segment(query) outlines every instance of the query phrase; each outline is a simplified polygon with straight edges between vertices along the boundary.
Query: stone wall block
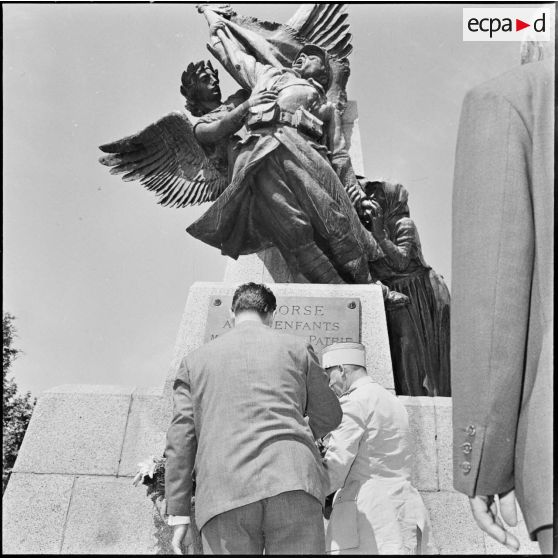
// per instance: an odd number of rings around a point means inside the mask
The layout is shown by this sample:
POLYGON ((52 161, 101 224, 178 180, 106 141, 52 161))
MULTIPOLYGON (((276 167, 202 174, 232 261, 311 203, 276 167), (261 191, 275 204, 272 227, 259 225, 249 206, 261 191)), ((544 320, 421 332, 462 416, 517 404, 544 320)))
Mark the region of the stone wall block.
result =
POLYGON ((70 501, 74 477, 70 475, 39 475, 13 472, 11 476, 2 500, 2 548, 3 554, 59 554, 62 542, 66 515, 70 501))
POLYGON ((452 449, 453 443, 452 420, 452 402, 450 397, 433 397, 436 416, 436 448, 438 464, 438 477, 440 490, 453 491, 453 466, 452 449))
POLYGON ((153 504, 147 496, 145 486, 134 487, 130 478, 79 476, 75 480, 61 554, 156 554, 161 550, 158 545, 154 516, 156 512, 153 504))
POLYGON ((162 457, 165 448, 166 432, 170 424, 172 409, 171 403, 167 397, 139 393, 133 395, 124 442, 121 460, 118 471, 118 476, 134 476, 138 469, 137 465, 151 456, 162 457))
POLYGON ((485 542, 482 531, 478 528, 471 514, 467 496, 454 492, 440 491, 438 492, 425 492, 421 493, 429 513, 433 529, 434 541, 440 554, 445 555, 468 554, 486 554, 485 542))
POLYGON ((433 491, 439 490, 438 479, 438 468, 436 448, 436 423, 434 403, 433 398, 427 397, 398 396, 406 407, 409 417, 409 424, 412 443, 413 464, 412 475, 412 483, 418 490, 433 491))
POLYGON ((77 385, 74 390, 69 386, 62 386, 46 392, 39 398, 13 470, 19 472, 66 474, 116 474, 120 457, 133 388, 110 386, 84 386, 77 385))

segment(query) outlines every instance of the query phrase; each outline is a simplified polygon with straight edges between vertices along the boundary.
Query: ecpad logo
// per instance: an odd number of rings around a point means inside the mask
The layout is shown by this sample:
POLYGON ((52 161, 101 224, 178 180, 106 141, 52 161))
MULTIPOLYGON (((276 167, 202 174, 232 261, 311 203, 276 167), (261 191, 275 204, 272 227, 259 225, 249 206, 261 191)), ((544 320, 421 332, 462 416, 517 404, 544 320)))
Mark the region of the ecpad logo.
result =
POLYGON ((512 6, 507 8, 463 8, 463 41, 524 41, 528 36, 529 40, 546 41, 551 40, 550 33, 550 28, 554 12, 554 7, 542 8, 516 8, 512 6))

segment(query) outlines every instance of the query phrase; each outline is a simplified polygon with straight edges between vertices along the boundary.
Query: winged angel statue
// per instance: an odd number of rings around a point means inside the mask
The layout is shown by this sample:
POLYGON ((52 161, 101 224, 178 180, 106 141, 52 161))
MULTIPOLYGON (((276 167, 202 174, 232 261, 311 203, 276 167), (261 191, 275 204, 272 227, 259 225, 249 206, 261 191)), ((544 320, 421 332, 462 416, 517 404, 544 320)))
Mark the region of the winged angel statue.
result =
POLYGON ((149 190, 153 191, 162 205, 180 207, 212 201, 213 205, 187 229, 190 234, 234 258, 276 245, 293 272, 302 273, 309 281, 319 283, 367 283, 371 281, 369 263, 379 258, 381 251, 373 236, 360 222, 364 195, 352 169, 340 124, 341 115, 346 101, 345 88, 349 73, 348 56, 352 49, 346 10, 342 4, 302 5, 285 25, 237 15, 229 6, 202 5, 198 8, 209 24, 209 50, 243 89, 222 103, 217 72, 210 62, 191 64, 183 74, 181 92, 186 98, 186 107, 197 120, 194 125, 184 113, 171 113, 138 133, 100 147, 107 155, 99 160, 127 180, 138 180, 149 190), (244 138, 236 135, 244 126, 244 138))

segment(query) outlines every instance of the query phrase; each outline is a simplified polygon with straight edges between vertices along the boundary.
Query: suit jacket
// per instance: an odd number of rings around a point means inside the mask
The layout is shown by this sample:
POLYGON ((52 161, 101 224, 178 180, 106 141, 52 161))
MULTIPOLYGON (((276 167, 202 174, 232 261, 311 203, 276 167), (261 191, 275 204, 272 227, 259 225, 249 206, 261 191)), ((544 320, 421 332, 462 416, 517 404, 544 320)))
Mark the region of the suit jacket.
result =
POLYGON ((340 423, 342 415, 338 400, 329 387, 327 375, 320 366, 312 347, 299 337, 275 331, 260 323, 251 321, 241 323, 235 328, 186 356, 179 369, 174 386, 174 415, 167 435, 165 487, 168 513, 172 515, 189 515, 194 464, 196 476, 196 522, 199 528, 215 515, 286 491, 303 490, 324 503, 326 476, 313 438, 323 436, 340 423))
POLYGON ((453 201, 453 239, 451 345, 454 445, 454 488, 470 495, 497 494, 515 487, 529 532, 552 522, 553 264, 553 211, 554 81, 553 60, 523 65, 470 91, 464 100, 457 145, 453 201))
POLYGON ((404 405, 392 394, 368 377, 364 377, 357 380, 340 399, 343 415, 341 425, 328 436, 324 462, 328 475, 330 493, 340 489, 335 496, 332 512, 326 534, 326 550, 333 553, 346 554, 414 554, 417 549, 417 526, 422 531, 421 554, 434 552, 429 516, 419 493, 411 484, 412 455, 408 416, 404 405))

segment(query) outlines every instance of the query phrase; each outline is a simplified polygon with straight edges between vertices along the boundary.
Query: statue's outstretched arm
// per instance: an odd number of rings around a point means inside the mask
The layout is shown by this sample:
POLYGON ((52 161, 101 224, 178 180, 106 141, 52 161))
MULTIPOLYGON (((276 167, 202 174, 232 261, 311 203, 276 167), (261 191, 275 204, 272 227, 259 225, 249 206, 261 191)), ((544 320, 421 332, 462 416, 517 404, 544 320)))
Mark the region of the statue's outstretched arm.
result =
POLYGON ((208 48, 223 65, 235 80, 245 89, 252 90, 262 73, 270 67, 257 61, 255 57, 247 52, 240 43, 235 38, 233 32, 229 28, 232 24, 208 8, 203 12, 209 24, 210 44, 208 48))
POLYGON ((349 197, 357 213, 361 214, 361 202, 366 196, 355 175, 347 148, 346 143, 341 124, 341 116, 339 112, 332 103, 328 103, 327 108, 328 115, 326 136, 329 150, 330 150, 330 160, 333 167, 349 197))

